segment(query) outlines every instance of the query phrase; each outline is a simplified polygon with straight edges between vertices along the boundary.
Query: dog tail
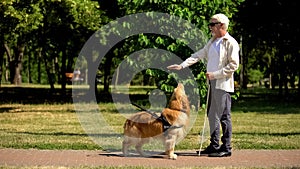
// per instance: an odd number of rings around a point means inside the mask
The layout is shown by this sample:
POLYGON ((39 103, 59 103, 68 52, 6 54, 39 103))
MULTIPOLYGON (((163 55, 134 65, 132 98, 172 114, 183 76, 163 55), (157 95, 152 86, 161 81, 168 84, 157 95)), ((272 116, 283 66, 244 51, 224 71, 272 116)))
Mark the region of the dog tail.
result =
POLYGON ((128 131, 131 130, 134 125, 135 127, 135 122, 129 119, 127 119, 123 126, 124 131, 128 131))
POLYGON ((124 129, 126 130, 130 125, 131 121, 130 120, 126 120, 123 126, 124 129))

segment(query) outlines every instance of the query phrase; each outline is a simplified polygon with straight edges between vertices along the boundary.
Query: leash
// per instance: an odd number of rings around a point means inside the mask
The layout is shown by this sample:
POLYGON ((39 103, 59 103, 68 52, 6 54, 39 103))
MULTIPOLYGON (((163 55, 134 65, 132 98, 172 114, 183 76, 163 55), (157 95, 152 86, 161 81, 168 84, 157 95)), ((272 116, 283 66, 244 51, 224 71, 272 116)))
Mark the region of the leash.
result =
POLYGON ((154 112, 146 109, 146 108, 139 106, 141 105, 137 105, 137 104, 132 102, 131 104, 135 106, 141 110, 146 112, 151 115, 155 118, 157 119, 160 117, 154 112))
POLYGON ((141 110, 146 112, 151 115, 155 118, 159 120, 163 123, 163 130, 164 132, 170 128, 180 128, 184 126, 172 126, 161 113, 161 116, 159 116, 154 112, 146 109, 146 108, 139 106, 141 105, 137 105, 137 104, 132 102, 131 104, 135 106, 141 110))

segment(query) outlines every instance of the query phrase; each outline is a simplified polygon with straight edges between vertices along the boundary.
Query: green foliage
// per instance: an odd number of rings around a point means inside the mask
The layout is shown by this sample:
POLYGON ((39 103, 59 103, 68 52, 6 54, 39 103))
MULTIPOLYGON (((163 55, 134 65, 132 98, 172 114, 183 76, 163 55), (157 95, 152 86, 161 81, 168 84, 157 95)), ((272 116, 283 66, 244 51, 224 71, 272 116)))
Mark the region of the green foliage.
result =
POLYGON ((155 69, 147 69, 146 72, 146 74, 150 76, 155 78, 156 84, 156 86, 162 90, 169 93, 172 93, 177 84, 176 81, 176 77, 174 73, 171 73, 169 74, 161 70, 155 69))
MULTIPOLYGON (((209 36, 209 31, 207 25, 209 18, 214 14, 220 12, 224 13, 231 18, 233 14, 237 11, 238 5, 244 0, 234 1, 236 2, 228 1, 225 2, 221 1, 204 1, 206 0, 198 1, 195 0, 191 1, 186 0, 182 1, 167 1, 163 0, 143 1, 138 0, 136 1, 129 1, 119 0, 118 4, 123 13, 127 14, 131 14, 141 12, 154 11, 167 13, 178 17, 193 23, 200 29, 204 32, 206 32, 206 36, 209 36)), ((164 49, 177 54, 183 60, 190 56, 193 52, 187 46, 184 41, 175 40, 165 36, 152 35, 140 34, 138 40, 138 44, 141 46, 136 46, 136 43, 130 47, 131 51, 135 51, 141 48, 157 48, 164 49)), ((191 80, 194 80, 198 82, 198 86, 199 88, 194 91, 200 94, 202 104, 205 104, 207 89, 205 74, 202 72, 206 70, 201 62, 199 65, 196 65, 191 68, 193 72, 194 76, 191 80)), ((146 71, 148 75, 156 79, 159 88, 168 92, 175 86, 174 82, 176 78, 174 75, 167 76, 163 71, 158 72, 157 70, 152 70, 150 69, 146 71)), ((197 39, 194 33, 188 30, 183 33, 183 39, 197 39)), ((204 43, 199 42, 199 46, 197 46, 197 49, 201 48, 204 44, 205 40, 204 43)), ((133 43, 130 39, 129 43, 133 43)), ((190 82, 186 82, 187 84, 190 82)))
POLYGON ((73 29, 76 29, 80 27, 84 27, 92 31, 96 31, 100 28, 101 24, 102 23, 106 23, 108 19, 107 17, 103 16, 102 17, 103 11, 98 10, 99 6, 98 2, 92 1, 72 0, 68 0, 67 2, 70 9, 70 15, 73 17, 75 24, 69 25, 73 27, 73 29))
POLYGON ((13 37, 17 37, 23 35, 23 34, 27 34, 34 30, 38 29, 42 24, 43 15, 39 3, 32 1, 30 3, 23 1, 8 0, 4 0, 0 2, 1 12, 3 14, 1 24, 0 22, 2 32, 4 35, 10 39, 13 39, 13 37))
POLYGON ((247 71, 251 69, 259 70, 264 73, 264 77, 270 77, 272 81, 272 88, 278 85, 282 89, 284 85, 287 91, 288 89, 287 84, 290 83, 292 87, 296 84, 294 80, 291 81, 287 79, 296 79, 299 74, 299 69, 296 63, 299 63, 299 53, 300 49, 298 44, 298 40, 300 29, 294 21, 293 16, 297 15, 296 12, 298 9, 299 1, 285 0, 272 1, 272 0, 254 0, 243 2, 240 6, 237 15, 234 17, 236 22, 236 29, 235 27, 236 36, 242 37, 243 41, 243 65, 245 68, 245 72, 243 72, 243 76, 251 76, 250 72, 247 71), (265 12, 265 7, 268 6, 268 13, 265 12), (286 59, 287 56, 291 56, 287 60, 286 59))
MULTIPOLYGON (((71 0, 33 0, 27 1, 9 0, 5 0, 0 2, 1 23, 0 24, 1 39, 0 44, 7 44, 13 57, 17 54, 14 49, 16 48, 18 44, 23 44, 27 47, 23 58, 8 58, 4 60, 12 62, 15 60, 26 63, 22 69, 27 71, 22 73, 24 79, 28 79, 29 82, 46 83, 50 82, 49 76, 44 76, 47 71, 54 75, 57 80, 61 79, 61 71, 64 70, 68 59, 67 71, 72 71, 74 64, 73 59, 77 57, 81 47, 93 32, 99 29, 103 22, 107 22, 108 18, 102 15, 104 12, 98 9, 99 7, 98 2, 93 1, 71 0), (53 62, 57 62, 55 69, 52 64, 53 62), (43 64, 46 69, 39 69, 43 64)), ((3 63, 9 65, 12 63, 3 63)))
POLYGON ((259 82, 263 77, 264 76, 262 72, 258 70, 250 69, 249 72, 249 78, 250 82, 255 83, 259 82))
MULTIPOLYGON (((25 77, 30 82, 46 82, 46 71, 51 74, 59 81, 62 77, 62 71, 72 71, 77 56, 82 46, 92 33, 116 18, 136 13, 152 11, 166 13, 180 18, 191 23, 195 24, 197 28, 204 32, 203 35, 209 36, 207 25, 210 15, 220 12, 224 13, 231 18, 237 10, 237 8, 243 0, 234 1, 223 1, 189 0, 177 1, 155 0, 147 1, 141 0, 129 1, 121 0, 106 2, 113 5, 108 5, 103 2, 75 0, 33 0, 27 1, 5 0, 0 3, 3 22, 1 22, 1 32, 4 37, 2 43, 7 43, 13 48, 19 41, 23 41, 28 45, 24 60, 25 64, 22 70, 29 70, 21 74, 27 76, 30 72, 30 77, 25 77), (42 51, 41 58, 36 57, 42 51), (43 69, 37 69, 43 65, 43 69), (38 80, 41 76, 42 80, 38 80)), ((122 61, 131 54, 136 51, 150 48, 167 50, 177 55, 183 60, 190 56, 193 51, 187 46, 188 40, 198 40, 195 49, 200 49, 204 44, 206 40, 199 41, 199 33, 187 27, 181 28, 186 29, 181 35, 180 39, 165 35, 141 34, 131 36, 126 38, 119 44, 114 47, 108 57, 114 57, 113 62, 109 66, 111 71, 105 76, 110 76, 122 61)), ((174 76, 159 72, 154 73, 148 70, 146 75, 156 79, 157 84, 166 91, 171 91, 174 86, 174 76)), ((202 63, 191 68, 194 75, 191 80, 197 80, 202 103, 204 102, 206 90, 206 80, 203 75, 197 75, 204 70, 202 63)), ((108 30, 105 35, 99 35, 99 42, 109 44, 107 37, 112 33, 123 33, 121 32, 113 32, 119 28, 115 27, 116 29, 108 30)), ((123 24, 123 30, 131 31, 133 28, 130 21, 123 24)), ((84 63, 80 65, 84 68, 89 68, 86 58, 80 58, 84 63)), ((128 64, 134 67, 138 63, 127 60, 128 64)), ((102 70, 100 65, 100 72, 105 72, 102 67, 102 70)), ((173 30, 166 30, 171 34, 173 30)), ((110 59, 103 59, 104 63, 110 59)), ((178 19, 177 23, 182 23, 178 19)), ((191 83, 187 81, 186 84, 191 83)))
POLYGON ((241 92, 240 94, 240 91, 235 91, 232 95, 231 93, 231 97, 233 100, 237 100, 240 96, 241 92))

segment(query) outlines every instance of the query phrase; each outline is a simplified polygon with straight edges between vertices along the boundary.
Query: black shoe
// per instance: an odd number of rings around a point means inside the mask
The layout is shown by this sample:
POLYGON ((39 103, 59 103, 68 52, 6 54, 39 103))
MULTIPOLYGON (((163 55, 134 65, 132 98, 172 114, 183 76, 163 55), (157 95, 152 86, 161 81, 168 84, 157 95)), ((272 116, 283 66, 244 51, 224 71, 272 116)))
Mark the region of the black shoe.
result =
POLYGON ((223 151, 220 151, 218 152, 213 153, 207 155, 210 157, 227 157, 231 156, 232 153, 231 152, 223 151))
MULTIPOLYGON (((217 153, 218 152, 217 149, 213 148, 212 146, 208 146, 207 148, 202 151, 200 151, 200 155, 208 155, 213 153, 217 153)), ((199 151, 196 151, 197 154, 199 154, 199 151)))

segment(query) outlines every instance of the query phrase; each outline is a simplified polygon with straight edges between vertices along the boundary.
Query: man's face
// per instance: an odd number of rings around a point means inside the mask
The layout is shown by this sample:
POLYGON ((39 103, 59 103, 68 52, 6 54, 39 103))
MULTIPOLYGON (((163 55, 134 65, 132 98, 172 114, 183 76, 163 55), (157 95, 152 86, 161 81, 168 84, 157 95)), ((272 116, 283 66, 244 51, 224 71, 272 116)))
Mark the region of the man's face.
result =
POLYGON ((219 32, 219 31, 221 27, 221 23, 219 22, 215 19, 211 19, 209 23, 209 28, 211 32, 212 36, 217 37, 218 37, 220 33, 219 32))

